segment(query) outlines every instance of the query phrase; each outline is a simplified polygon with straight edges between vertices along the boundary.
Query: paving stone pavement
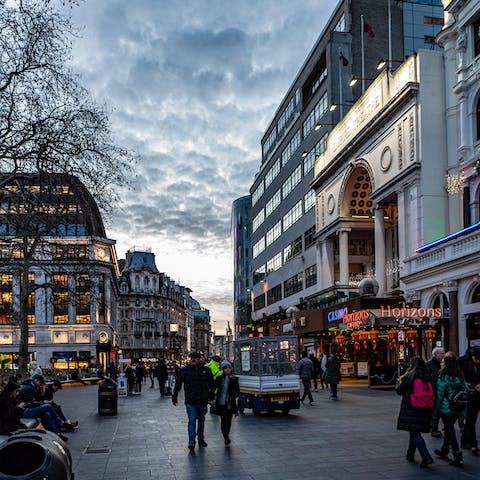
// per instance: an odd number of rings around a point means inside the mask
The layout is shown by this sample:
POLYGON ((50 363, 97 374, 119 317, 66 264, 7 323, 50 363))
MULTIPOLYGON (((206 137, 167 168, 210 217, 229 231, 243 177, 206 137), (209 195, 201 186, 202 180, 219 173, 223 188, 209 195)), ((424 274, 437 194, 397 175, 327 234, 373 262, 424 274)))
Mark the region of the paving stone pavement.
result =
MULTIPOLYGON (((306 405, 286 416, 278 414, 255 417, 249 411, 233 420, 230 449, 225 449, 220 431, 219 417, 208 414, 205 427, 205 437, 209 447, 188 453, 187 417, 181 396, 177 407, 173 407, 170 398, 160 399, 158 389, 144 388, 142 395, 119 399, 119 411, 117 417, 100 417, 97 413, 97 386, 90 386, 64 389, 57 394, 57 399, 68 416, 80 420, 80 428, 68 437, 73 457, 75 480, 136 480, 151 479, 174 480, 248 480, 292 480, 329 479, 336 480, 419 479, 471 479, 480 477, 480 460, 465 450, 465 469, 457 469, 438 459, 430 469, 419 468, 418 452, 416 465, 404 461, 409 434, 395 430, 400 398, 392 391, 373 390, 347 384, 339 387, 339 402, 331 401, 326 390, 314 393, 315 405, 306 405), (108 449, 108 453, 84 453, 87 447, 94 449, 108 449)), ((441 440, 425 435, 430 452, 440 446, 441 440)))

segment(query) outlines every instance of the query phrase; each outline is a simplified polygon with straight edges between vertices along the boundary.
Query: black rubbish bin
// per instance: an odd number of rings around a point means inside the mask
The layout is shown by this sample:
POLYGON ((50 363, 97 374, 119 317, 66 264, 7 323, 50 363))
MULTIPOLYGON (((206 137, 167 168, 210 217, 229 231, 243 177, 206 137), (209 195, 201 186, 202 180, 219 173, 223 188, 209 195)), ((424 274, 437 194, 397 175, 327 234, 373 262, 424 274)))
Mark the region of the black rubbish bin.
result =
POLYGON ((0 446, 0 480, 14 479, 21 480, 41 480, 45 479, 72 480, 74 477, 70 452, 65 442, 52 432, 41 429, 26 429, 17 431, 0 446))
POLYGON ((99 385, 98 394, 98 411, 99 415, 107 416, 108 415, 113 416, 117 415, 117 384, 113 380, 109 378, 105 378, 99 385))

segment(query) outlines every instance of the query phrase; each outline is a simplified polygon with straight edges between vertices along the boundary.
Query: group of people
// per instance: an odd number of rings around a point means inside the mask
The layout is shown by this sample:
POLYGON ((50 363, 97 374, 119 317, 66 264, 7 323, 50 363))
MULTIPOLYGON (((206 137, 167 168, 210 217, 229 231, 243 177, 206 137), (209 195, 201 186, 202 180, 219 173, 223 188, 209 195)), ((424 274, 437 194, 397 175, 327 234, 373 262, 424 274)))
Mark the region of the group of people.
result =
POLYGON ((221 361, 220 357, 215 356, 207 362, 199 353, 193 351, 190 355, 190 362, 180 370, 176 381, 172 396, 172 405, 177 406, 179 392, 183 386, 188 422, 188 447, 190 452, 194 452, 197 440, 200 448, 208 447, 204 435, 205 416, 208 410, 208 404, 212 405, 211 412, 220 416, 221 431, 223 436, 225 447, 229 447, 231 442, 230 433, 233 417, 238 415, 237 399, 240 392, 238 378, 233 373, 233 366, 228 360, 221 361))
POLYGON ((318 392, 318 380, 323 390, 330 385, 330 396, 331 400, 338 401, 338 385, 341 378, 340 367, 341 361, 335 350, 332 350, 330 357, 323 352, 318 359, 312 352, 309 356, 307 351, 303 351, 301 360, 297 363, 297 370, 303 386, 304 391, 301 400, 302 404, 308 395, 310 405, 314 404, 313 396, 311 392, 311 383, 314 382, 314 389, 318 392))
POLYGON ((78 426, 78 421, 71 421, 66 418, 60 405, 54 401, 54 395, 62 386, 61 382, 56 380, 49 384, 45 382, 43 375, 36 373, 20 384, 21 376, 17 374, 11 377, 0 394, 0 434, 9 434, 19 429, 26 427, 21 419, 34 418, 39 418, 44 428, 55 433, 66 442, 69 438, 63 432, 74 431, 78 426))
MULTIPOLYGON (((150 363, 144 363, 141 359, 136 365, 126 364, 124 371, 127 382, 127 389, 128 395, 132 395, 135 390, 138 394, 142 392, 142 384, 150 378, 150 389, 154 389, 154 380, 157 379, 161 398, 171 395, 175 380, 179 373, 180 369, 176 362, 170 362, 167 364, 162 358, 156 364, 150 363)), ((113 364, 106 370, 112 380, 116 381, 118 373, 117 368, 113 364)))
POLYGON ((446 352, 439 347, 433 350, 431 360, 426 362, 420 357, 412 358, 410 366, 405 374, 401 376, 395 390, 402 398, 397 425, 397 429, 409 432, 410 436, 406 457, 408 462, 415 462, 415 453, 417 449, 422 459, 420 465, 427 468, 434 461, 421 434, 430 432, 433 437, 444 438, 440 448, 434 450, 435 455, 455 467, 464 467, 462 449, 469 449, 473 455, 480 456, 480 451, 476 434, 476 423, 480 409, 480 347, 472 347, 465 356, 458 358, 454 352, 446 352), (457 438, 455 426, 458 423, 461 434, 460 444, 457 438), (444 433, 439 430, 439 420, 442 420, 444 433), (450 450, 453 457, 449 457, 450 450))

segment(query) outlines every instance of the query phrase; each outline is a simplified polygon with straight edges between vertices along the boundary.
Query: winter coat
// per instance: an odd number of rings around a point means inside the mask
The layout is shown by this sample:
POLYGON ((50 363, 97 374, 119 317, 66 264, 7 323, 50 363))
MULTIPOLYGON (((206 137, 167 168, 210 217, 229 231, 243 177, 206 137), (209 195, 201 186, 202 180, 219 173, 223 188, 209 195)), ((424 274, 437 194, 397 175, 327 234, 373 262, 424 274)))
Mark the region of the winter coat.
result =
POLYGON ((402 399, 397 424, 397 429, 412 432, 423 432, 427 433, 430 431, 431 419, 431 411, 414 408, 411 403, 410 396, 413 392, 414 388, 414 381, 417 377, 425 381, 432 381, 432 374, 428 369, 417 368, 415 377, 412 379, 405 375, 401 381, 399 381, 395 387, 397 394, 402 395, 402 399))
POLYGON ((167 366, 164 364, 159 364, 155 367, 154 372, 154 376, 158 379, 159 383, 166 382, 168 378, 168 373, 167 366))
POLYGON ((432 379, 435 385, 437 381, 439 372, 441 367, 441 362, 439 362, 434 356, 432 359, 427 362, 426 363, 426 368, 430 371, 432 375, 432 379))
POLYGON ((312 361, 308 358, 304 357, 298 362, 297 367, 298 372, 300 377, 302 378, 311 379, 312 377, 313 365, 312 361))
POLYGON ((229 381, 227 396, 227 405, 219 405, 220 396, 222 389, 222 385, 226 375, 222 375, 215 380, 215 383, 217 393, 215 401, 215 412, 218 414, 225 412, 225 411, 237 415, 238 411, 237 399, 240 393, 238 376, 231 375, 229 381))
POLYGON ((312 372, 312 376, 318 376, 318 374, 321 370, 320 362, 317 358, 313 356, 314 357, 310 357, 313 367, 312 372))
POLYGON ((41 392, 37 387, 32 379, 28 379, 23 382, 20 389, 19 402, 24 402, 26 407, 30 408, 42 405, 43 403, 41 400, 41 392))
MULTIPOLYGON (((20 420, 23 414, 23 410, 18 405, 16 400, 10 396, 14 387, 10 388, 11 382, 9 382, 2 393, 0 395, 0 434, 5 435, 22 428, 27 428, 20 420)), ((18 388, 17 384, 14 388, 18 388)))
POLYGON ((460 390, 466 391, 466 383, 462 378, 456 377, 445 376, 443 377, 439 377, 437 383, 435 408, 433 414, 433 419, 443 415, 461 417, 465 417, 466 413, 466 408, 461 411, 452 411, 450 405, 449 399, 454 395, 455 391, 460 390))
POLYGON ((341 360, 336 356, 331 356, 326 363, 326 368, 324 376, 325 381, 329 384, 336 384, 340 383, 341 377, 340 368, 341 360))
POLYGON ((146 374, 146 371, 144 365, 139 363, 139 364, 136 365, 135 372, 137 379, 142 380, 146 374))
POLYGON ((215 386, 212 374, 209 368, 204 365, 199 365, 189 364, 180 370, 180 373, 176 382, 172 398, 172 402, 176 403, 177 401, 178 393, 184 384, 185 400, 185 404, 204 405, 208 403, 208 401, 214 399, 214 392, 215 386))

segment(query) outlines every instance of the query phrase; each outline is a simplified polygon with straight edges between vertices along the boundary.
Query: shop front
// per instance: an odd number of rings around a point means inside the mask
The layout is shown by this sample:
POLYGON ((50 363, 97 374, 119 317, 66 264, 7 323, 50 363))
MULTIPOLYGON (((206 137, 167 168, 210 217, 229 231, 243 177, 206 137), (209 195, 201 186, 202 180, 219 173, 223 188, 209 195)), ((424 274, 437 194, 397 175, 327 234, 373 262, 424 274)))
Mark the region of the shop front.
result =
POLYGON ((52 367, 56 369, 67 370, 67 371, 77 369, 77 370, 82 369, 88 368, 92 366, 92 361, 93 357, 90 351, 53 351, 50 360, 52 367))

